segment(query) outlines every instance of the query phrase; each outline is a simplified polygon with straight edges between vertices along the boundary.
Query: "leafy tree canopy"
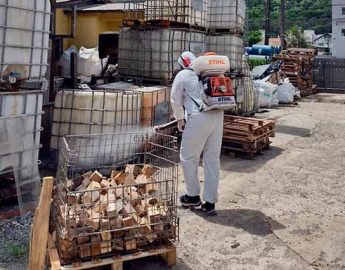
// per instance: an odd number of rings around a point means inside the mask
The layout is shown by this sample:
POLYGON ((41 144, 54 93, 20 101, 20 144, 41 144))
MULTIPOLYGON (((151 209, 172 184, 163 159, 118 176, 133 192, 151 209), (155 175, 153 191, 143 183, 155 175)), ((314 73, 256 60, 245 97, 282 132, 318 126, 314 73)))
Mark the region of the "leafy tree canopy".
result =
MULTIPOLYGON (((286 30, 290 29, 295 25, 302 29, 315 30, 317 34, 321 34, 331 32, 331 0, 285 0, 286 10, 286 30)), ((247 7, 248 29, 250 31, 258 29, 264 29, 265 25, 265 4, 266 0, 246 0, 247 7)), ((271 29, 270 36, 277 36, 279 32, 280 4, 280 0, 271 0, 271 29)))

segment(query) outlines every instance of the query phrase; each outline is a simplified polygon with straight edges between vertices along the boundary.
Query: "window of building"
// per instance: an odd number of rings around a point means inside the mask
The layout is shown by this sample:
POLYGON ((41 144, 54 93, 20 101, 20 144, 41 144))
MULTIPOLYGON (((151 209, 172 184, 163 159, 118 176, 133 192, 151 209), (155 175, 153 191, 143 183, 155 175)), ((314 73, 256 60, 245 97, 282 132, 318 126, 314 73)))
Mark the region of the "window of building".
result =
POLYGON ((345 29, 342 29, 342 36, 345 36, 345 29))
POLYGON ((342 15, 345 15, 345 7, 342 7, 342 15))

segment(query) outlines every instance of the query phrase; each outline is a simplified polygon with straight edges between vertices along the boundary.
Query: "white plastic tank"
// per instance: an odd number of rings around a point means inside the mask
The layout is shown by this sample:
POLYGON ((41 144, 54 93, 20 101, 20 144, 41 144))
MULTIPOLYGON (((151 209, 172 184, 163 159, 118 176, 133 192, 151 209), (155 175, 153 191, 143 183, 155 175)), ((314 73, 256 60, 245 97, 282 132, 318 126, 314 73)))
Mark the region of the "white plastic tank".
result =
POLYGON ((208 2, 208 28, 213 29, 234 29, 243 31, 245 23, 245 13, 246 7, 245 0, 212 0, 208 2))
POLYGON ((82 90, 62 90, 57 93, 54 104, 52 132, 50 148, 58 150, 61 142, 61 138, 66 135, 93 134, 97 134, 116 133, 136 129, 141 126, 141 95, 133 92, 125 93, 113 92, 115 91, 97 90, 90 91, 82 90))
POLYGON ((49 36, 51 9, 50 0, 0 0, 0 79, 5 79, 10 75, 24 79, 41 79, 45 77, 48 65, 49 36))
POLYGON ((242 57, 244 53, 244 48, 243 41, 242 37, 236 35, 230 34, 217 34, 213 35, 206 35, 206 43, 207 51, 215 52, 219 55, 225 55, 229 57, 230 63, 230 69, 237 72, 241 71, 243 62, 242 57))
POLYGON ((23 208, 27 203, 31 203, 37 201, 40 182, 40 177, 38 169, 39 162, 40 136, 42 115, 43 91, 40 90, 32 91, 0 92, 0 180, 4 174, 14 176, 19 205, 21 213, 23 213, 23 208))
POLYGON ((172 79, 174 71, 179 68, 177 61, 183 51, 189 50, 198 56, 205 51, 205 34, 202 32, 182 29, 172 28, 140 29, 135 29, 125 28, 120 31, 119 48, 119 74, 128 77, 150 79, 165 82, 172 79))

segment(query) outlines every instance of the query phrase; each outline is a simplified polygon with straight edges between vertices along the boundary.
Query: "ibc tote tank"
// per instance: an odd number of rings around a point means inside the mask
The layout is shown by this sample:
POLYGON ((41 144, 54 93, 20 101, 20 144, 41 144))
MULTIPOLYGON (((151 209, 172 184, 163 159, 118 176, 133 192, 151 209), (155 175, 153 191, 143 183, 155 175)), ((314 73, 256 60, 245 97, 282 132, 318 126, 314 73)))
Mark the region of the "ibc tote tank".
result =
POLYGON ((40 145, 40 138, 42 113, 44 80, 47 72, 48 64, 50 13, 51 9, 49 0, 0 0, 0 177, 6 173, 14 174, 19 205, 22 212, 24 204, 36 201, 40 184, 40 176, 38 170, 38 156, 40 145), (7 84, 9 77, 26 80, 25 86, 28 90, 10 91, 3 91, 2 86, 7 84))
POLYGON ((47 71, 48 62, 49 40, 50 16, 51 9, 49 0, 0 0, 0 79, 12 72, 12 76, 17 76, 21 78, 36 79, 44 79, 47 71))

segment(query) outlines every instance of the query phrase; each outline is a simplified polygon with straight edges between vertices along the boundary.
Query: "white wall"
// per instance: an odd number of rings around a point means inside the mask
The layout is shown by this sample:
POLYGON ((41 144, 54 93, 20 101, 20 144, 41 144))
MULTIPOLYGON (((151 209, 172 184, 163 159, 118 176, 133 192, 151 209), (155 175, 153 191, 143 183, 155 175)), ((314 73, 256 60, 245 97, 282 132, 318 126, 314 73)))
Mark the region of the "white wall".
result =
POLYGON ((333 55, 340 58, 345 58, 345 37, 342 32, 343 29, 345 32, 345 14, 342 13, 342 8, 345 8, 345 0, 333 0, 332 3, 333 4, 332 11, 332 21, 333 43, 333 55))

